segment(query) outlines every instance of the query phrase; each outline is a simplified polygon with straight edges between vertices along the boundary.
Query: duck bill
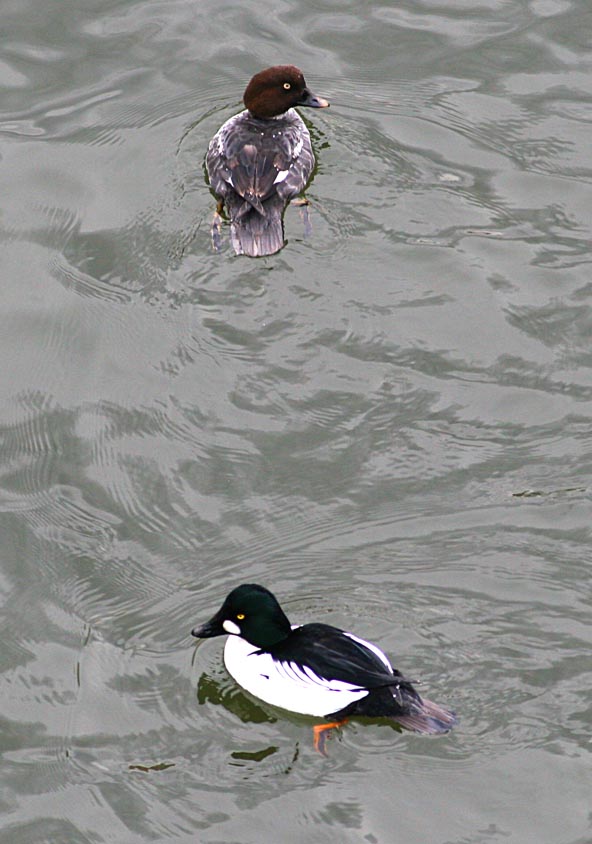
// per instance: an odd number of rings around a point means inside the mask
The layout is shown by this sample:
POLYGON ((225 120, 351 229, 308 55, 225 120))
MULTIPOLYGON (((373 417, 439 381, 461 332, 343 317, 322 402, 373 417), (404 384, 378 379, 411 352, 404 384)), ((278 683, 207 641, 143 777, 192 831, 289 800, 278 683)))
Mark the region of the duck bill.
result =
POLYGON ((307 89, 305 89, 300 99, 296 104, 298 106, 303 106, 315 108, 324 108, 329 107, 330 104, 327 100, 316 95, 307 89))
POLYGON ((209 638, 227 634, 222 625, 222 622, 218 614, 207 622, 201 625, 194 627, 191 631, 191 635, 197 638, 209 638))

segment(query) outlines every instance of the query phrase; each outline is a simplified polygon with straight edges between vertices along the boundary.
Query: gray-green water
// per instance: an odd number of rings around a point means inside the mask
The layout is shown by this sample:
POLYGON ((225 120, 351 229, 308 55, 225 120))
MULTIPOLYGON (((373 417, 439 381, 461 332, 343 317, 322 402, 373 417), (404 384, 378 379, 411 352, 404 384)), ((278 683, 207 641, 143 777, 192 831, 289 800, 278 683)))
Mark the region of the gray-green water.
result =
POLYGON ((586 0, 505 0, 389 3, 148 0, 5 0, 0 11, 0 314, 0 581, 4 602, 1 640, 1 842, 265 844, 315 842, 434 844, 587 844, 592 840, 590 566, 592 415, 591 207, 592 9, 586 0), (310 723, 260 707, 237 689, 222 667, 220 639, 195 647, 188 630, 211 614, 231 587, 244 580, 263 582, 277 593, 294 621, 324 619, 378 642, 430 697, 455 707, 463 720, 455 734, 432 740, 374 725, 349 725, 331 741, 327 760, 313 752, 310 723), (244 84, 261 66, 290 60, 301 66, 312 89, 333 102, 328 112, 307 112, 319 164, 309 195, 314 235, 306 241, 297 208, 286 213, 287 246, 279 255, 256 261, 210 251, 209 226, 214 203, 202 175, 207 139, 238 107, 244 84))

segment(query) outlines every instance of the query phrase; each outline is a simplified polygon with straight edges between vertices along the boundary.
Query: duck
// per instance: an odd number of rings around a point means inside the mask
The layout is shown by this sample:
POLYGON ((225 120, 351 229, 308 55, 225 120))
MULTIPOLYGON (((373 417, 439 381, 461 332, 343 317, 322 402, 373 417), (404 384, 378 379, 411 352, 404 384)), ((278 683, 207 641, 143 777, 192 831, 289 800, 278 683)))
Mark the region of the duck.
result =
POLYGON ((300 69, 292 65, 278 65, 262 70, 252 77, 245 90, 243 100, 246 108, 226 121, 211 139, 206 156, 206 166, 211 188, 218 198, 217 225, 219 231, 220 215, 225 204, 229 215, 231 241, 236 254, 254 257, 274 254, 284 246, 283 213, 288 202, 301 193, 310 179, 315 163, 309 131, 294 107, 327 108, 330 102, 310 92, 300 69))
POLYGON ((224 663, 229 673, 242 688, 265 703, 291 712, 325 720, 313 728, 315 748, 324 755, 327 732, 342 725, 351 717, 389 720, 403 728, 422 734, 440 734, 449 732, 458 722, 455 712, 421 696, 410 681, 394 668, 385 653, 376 645, 340 628, 317 622, 292 625, 275 596, 260 584, 246 583, 236 587, 228 594, 221 607, 210 620, 191 629, 192 636, 202 639, 228 634, 224 649, 224 663))

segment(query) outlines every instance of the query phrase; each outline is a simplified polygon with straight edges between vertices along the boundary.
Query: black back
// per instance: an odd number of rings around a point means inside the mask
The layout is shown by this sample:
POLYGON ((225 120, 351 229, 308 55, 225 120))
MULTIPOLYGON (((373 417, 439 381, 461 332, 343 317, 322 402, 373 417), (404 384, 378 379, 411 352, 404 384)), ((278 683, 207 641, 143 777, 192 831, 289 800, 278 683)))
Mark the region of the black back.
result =
POLYGON ((296 629, 287 638, 268 649, 274 658, 278 660, 292 662, 302 668, 310 668, 321 678, 345 682, 362 689, 374 689, 382 687, 397 686, 404 687, 414 693, 413 687, 398 671, 389 669, 373 651, 348 636, 344 631, 329 625, 318 623, 310 623, 296 629))

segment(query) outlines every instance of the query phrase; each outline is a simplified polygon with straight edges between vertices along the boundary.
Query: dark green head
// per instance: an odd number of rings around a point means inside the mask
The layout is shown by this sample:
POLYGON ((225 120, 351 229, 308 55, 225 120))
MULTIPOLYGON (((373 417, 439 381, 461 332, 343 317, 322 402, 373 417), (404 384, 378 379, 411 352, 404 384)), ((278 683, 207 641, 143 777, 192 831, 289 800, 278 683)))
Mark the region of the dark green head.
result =
POLYGON ((239 635, 251 644, 262 649, 269 648, 286 638, 291 631, 290 623, 273 594, 265 588, 256 584, 243 584, 231 591, 220 609, 208 622, 193 629, 191 634, 198 638, 207 638, 226 634, 239 635))

